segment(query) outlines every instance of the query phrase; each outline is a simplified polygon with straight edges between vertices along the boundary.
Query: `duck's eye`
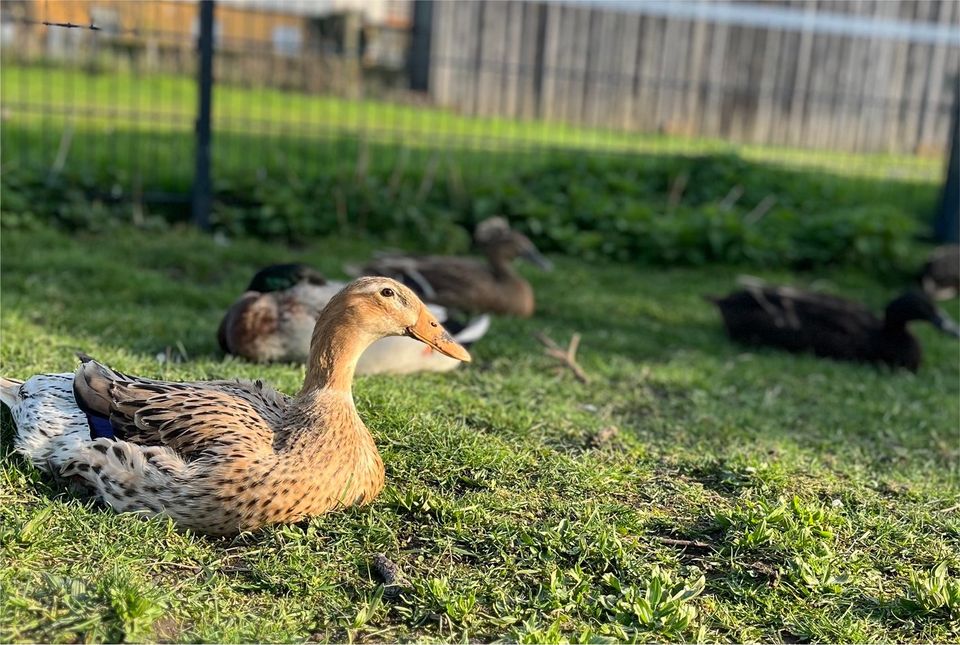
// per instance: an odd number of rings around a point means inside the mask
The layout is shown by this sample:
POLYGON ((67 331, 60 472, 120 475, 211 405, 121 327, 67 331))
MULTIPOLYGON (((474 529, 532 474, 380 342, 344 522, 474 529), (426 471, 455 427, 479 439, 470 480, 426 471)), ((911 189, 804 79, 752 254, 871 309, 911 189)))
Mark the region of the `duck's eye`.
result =
POLYGON ((389 297, 393 297, 395 294, 394 290, 390 288, 385 288, 380 291, 381 296, 389 298, 389 297))

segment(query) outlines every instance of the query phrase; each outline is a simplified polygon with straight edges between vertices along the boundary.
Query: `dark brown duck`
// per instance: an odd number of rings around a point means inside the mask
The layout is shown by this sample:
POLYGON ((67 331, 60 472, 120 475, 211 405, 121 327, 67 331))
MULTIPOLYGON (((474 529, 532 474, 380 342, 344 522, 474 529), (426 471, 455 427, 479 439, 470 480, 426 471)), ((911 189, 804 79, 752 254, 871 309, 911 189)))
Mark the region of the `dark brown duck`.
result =
POLYGON ((513 261, 518 258, 526 260, 545 270, 550 270, 552 265, 525 235, 512 229, 503 217, 492 217, 478 224, 474 235, 476 246, 486 257, 486 262, 478 258, 450 256, 383 256, 354 271, 357 275, 377 275, 390 277, 403 283, 425 300, 459 312, 484 313, 529 317, 534 313, 535 303, 532 286, 513 268, 513 261))
POLYGON ((918 291, 908 291, 889 303, 882 319, 861 304, 834 296, 751 282, 746 288, 721 298, 710 298, 720 310, 729 336, 735 341, 750 345, 770 346, 793 352, 810 352, 817 356, 841 360, 880 363, 916 372, 921 362, 922 352, 919 342, 906 326, 913 321, 928 321, 944 333, 960 337, 960 327, 934 305, 928 296, 918 291))

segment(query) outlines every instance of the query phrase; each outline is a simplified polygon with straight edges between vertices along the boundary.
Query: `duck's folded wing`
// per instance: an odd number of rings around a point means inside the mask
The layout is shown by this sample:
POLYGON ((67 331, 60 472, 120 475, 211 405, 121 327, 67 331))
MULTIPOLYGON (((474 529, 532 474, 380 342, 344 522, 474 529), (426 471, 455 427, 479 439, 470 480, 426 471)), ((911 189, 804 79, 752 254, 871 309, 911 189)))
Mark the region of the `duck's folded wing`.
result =
POLYGON ((87 359, 78 369, 74 381, 74 392, 78 404, 87 414, 105 418, 119 438, 142 445, 162 445, 174 450, 187 460, 194 458, 204 451, 240 447, 249 452, 270 451, 272 447, 275 425, 281 416, 280 395, 266 388, 251 389, 238 382, 226 387, 222 381, 209 384, 171 383, 127 376, 87 359))
MULTIPOLYGON (((876 317, 863 305, 826 294, 808 292, 787 287, 779 287, 765 290, 765 302, 773 305, 782 319, 788 321, 788 326, 808 329, 823 334, 835 333, 842 336, 861 333, 865 329, 871 329, 876 317)), ((756 292, 752 292, 755 297, 759 297, 756 292)))
POLYGON ((273 430, 279 427, 284 411, 290 404, 292 397, 263 384, 259 379, 255 381, 241 380, 227 380, 211 381, 196 385, 223 391, 227 394, 246 400, 264 419, 273 430))

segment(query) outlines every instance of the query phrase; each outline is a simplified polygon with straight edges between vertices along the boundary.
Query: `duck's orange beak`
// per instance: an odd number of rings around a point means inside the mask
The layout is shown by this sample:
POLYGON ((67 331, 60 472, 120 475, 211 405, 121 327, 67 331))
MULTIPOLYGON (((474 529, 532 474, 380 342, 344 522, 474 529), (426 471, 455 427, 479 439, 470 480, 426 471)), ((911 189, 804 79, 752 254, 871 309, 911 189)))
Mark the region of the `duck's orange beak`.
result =
POLYGON ((467 350, 452 339, 448 333, 425 306, 421 308, 418 320, 414 325, 406 328, 406 335, 416 339, 432 347, 443 354, 461 361, 470 362, 471 357, 467 350))

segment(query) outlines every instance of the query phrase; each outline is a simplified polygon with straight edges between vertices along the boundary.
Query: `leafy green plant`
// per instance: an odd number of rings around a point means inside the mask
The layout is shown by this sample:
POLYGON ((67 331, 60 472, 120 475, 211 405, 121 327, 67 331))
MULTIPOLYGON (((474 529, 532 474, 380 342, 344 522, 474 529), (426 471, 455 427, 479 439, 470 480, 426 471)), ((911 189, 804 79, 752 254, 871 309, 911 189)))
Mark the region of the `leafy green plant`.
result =
POLYGON ((163 606, 152 596, 123 576, 118 574, 110 575, 104 582, 105 593, 109 601, 113 616, 122 630, 122 639, 128 641, 137 641, 151 629, 153 621, 160 617, 163 613, 163 606))
POLYGON ((804 502, 797 496, 793 496, 789 502, 781 501, 774 503, 764 500, 755 501, 746 500, 729 513, 718 515, 717 522, 726 530, 732 546, 746 550, 768 550, 790 553, 810 553, 822 556, 830 555, 836 527, 841 520, 832 512, 813 502, 804 502))
POLYGON ((802 595, 821 595, 827 593, 840 593, 849 581, 849 576, 838 573, 832 558, 812 556, 805 557, 797 555, 792 558, 788 572, 788 577, 802 595))
POLYGON ((634 586, 623 584, 615 575, 608 573, 603 576, 603 582, 612 593, 601 595, 597 602, 609 615, 609 619, 625 627, 628 634, 632 629, 642 628, 669 638, 678 638, 689 628, 698 614, 691 601, 703 592, 706 578, 702 575, 691 580, 676 580, 669 572, 655 566, 646 585, 642 590, 634 586))
POLYGON ((907 595, 902 601, 902 607, 913 613, 922 615, 929 614, 942 614, 956 619, 960 618, 960 580, 950 575, 946 562, 942 562, 930 571, 910 571, 907 587, 907 595))
MULTIPOLYGON (((701 265, 718 262, 807 269, 833 264, 855 265, 875 271, 896 272, 908 268, 911 240, 921 229, 917 216, 933 203, 933 186, 861 179, 762 165, 729 153, 695 157, 659 155, 611 156, 555 151, 542 158, 511 159, 514 167, 492 153, 450 151, 441 161, 437 154, 413 156, 402 147, 345 138, 307 150, 296 140, 276 140, 275 147, 286 152, 221 168, 216 179, 212 226, 230 235, 300 242, 311 236, 366 234, 385 245, 407 245, 438 252, 462 252, 470 246, 470 232, 479 219, 503 213, 547 252, 659 265, 701 265), (686 177, 682 192, 675 187, 686 177)), ((5 227, 23 229, 47 220, 71 230, 102 231, 124 222, 153 227, 186 220, 186 209, 175 205, 142 208, 138 196, 125 193, 133 160, 109 158, 50 178, 44 168, 13 166, 0 177, 5 227)), ((174 155, 154 171, 167 182, 166 190, 188 194, 190 178, 179 175, 174 155)), ((255 141, 232 134, 222 135, 224 149, 248 149, 255 141)))

